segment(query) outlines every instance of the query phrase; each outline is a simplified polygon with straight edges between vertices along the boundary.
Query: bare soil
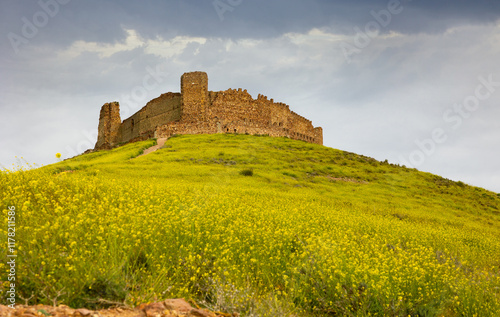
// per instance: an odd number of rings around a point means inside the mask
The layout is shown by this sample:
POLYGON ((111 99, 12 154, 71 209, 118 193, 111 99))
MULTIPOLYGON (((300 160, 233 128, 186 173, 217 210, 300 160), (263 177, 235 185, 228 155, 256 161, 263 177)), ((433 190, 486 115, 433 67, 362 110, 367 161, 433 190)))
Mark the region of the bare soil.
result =
POLYGON ((188 317, 235 317, 239 314, 228 314, 220 312, 212 312, 205 309, 195 308, 183 299, 168 299, 164 301, 146 304, 142 304, 135 308, 118 307, 99 310, 91 310, 83 308, 78 309, 74 309, 64 305, 60 305, 56 307, 44 305, 29 306, 23 305, 16 305, 14 309, 0 304, 0 316, 3 317, 19 316, 24 317, 44 317, 48 316, 63 317, 112 317, 116 316, 133 317, 179 317, 183 316, 188 317))

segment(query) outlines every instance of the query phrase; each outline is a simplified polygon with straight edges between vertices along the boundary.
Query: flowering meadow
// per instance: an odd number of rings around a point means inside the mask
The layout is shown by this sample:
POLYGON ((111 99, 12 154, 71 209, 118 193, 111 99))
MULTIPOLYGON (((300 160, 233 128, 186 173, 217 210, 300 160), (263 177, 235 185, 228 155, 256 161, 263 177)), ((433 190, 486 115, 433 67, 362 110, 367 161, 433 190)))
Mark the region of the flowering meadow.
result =
POLYGON ((114 305, 134 305, 170 298, 182 297, 215 311, 254 316, 500 316, 500 195, 462 183, 362 156, 300 141, 262 136, 223 134, 172 137, 161 150, 137 158, 145 148, 155 145, 155 140, 133 143, 108 151, 95 152, 36 169, 26 166, 0 172, 1 244, 1 298, 5 298, 9 287, 7 258, 8 206, 16 207, 16 273, 17 303, 66 305, 93 308, 114 305))

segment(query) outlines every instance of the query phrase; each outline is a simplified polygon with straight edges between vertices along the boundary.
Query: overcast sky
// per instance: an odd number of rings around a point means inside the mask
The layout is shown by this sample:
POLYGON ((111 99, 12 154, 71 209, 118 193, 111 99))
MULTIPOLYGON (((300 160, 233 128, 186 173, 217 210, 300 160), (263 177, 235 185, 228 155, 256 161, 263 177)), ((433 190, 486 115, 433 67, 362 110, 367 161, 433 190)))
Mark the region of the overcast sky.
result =
POLYGON ((187 71, 206 71, 209 76, 209 89, 214 91, 244 87, 255 99, 259 93, 290 105, 292 110, 310 119, 324 130, 324 145, 416 168, 500 193, 500 0, 393 0, 389 1, 289 0, 183 0, 177 1, 87 0, 1 0, 0 5, 0 164, 7 169, 21 156, 26 162, 44 165, 55 162, 58 151, 67 159, 95 145, 100 107, 106 102, 120 101, 122 120, 137 111, 150 100, 168 91, 179 91, 180 76, 187 71))

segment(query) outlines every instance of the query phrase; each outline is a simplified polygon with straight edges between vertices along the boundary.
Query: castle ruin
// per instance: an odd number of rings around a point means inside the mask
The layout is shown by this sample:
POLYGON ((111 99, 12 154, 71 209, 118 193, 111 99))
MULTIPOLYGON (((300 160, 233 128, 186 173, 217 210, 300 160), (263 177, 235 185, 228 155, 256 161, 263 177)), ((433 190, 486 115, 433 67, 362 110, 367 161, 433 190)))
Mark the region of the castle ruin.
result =
POLYGON ((323 144, 323 135, 321 127, 313 127, 312 122, 290 110, 288 105, 274 101, 260 94, 255 100, 246 90, 238 89, 231 89, 215 92, 208 90, 208 75, 204 72, 192 72, 181 75, 181 93, 168 92, 150 101, 140 110, 122 122, 120 116, 119 102, 106 103, 101 107, 98 130, 98 139, 94 150, 110 149, 120 144, 154 138, 167 138, 175 134, 205 134, 228 133, 264 134, 275 137, 287 137, 312 143, 323 144))

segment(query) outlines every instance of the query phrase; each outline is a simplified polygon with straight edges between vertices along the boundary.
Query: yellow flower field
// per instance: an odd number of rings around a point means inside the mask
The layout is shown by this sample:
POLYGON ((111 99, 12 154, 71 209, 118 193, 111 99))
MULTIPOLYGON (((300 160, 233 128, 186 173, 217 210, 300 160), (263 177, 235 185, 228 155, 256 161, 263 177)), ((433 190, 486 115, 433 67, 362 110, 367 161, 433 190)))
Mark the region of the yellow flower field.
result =
MULTIPOLYGON (((500 198, 497 194, 418 171, 396 166, 353 154, 293 140, 241 135, 202 135, 171 138, 163 149, 143 157, 133 158, 153 144, 153 140, 130 144, 111 151, 96 152, 42 168, 1 172, 0 177, 2 219, 0 229, 3 241, 7 241, 8 206, 16 206, 16 279, 18 303, 34 294, 29 303, 51 303, 58 293, 57 302, 75 307, 100 307, 115 302, 131 305, 175 297, 189 298, 211 309, 251 316, 313 316, 317 315, 378 316, 500 316, 500 198), (253 170, 253 175, 245 176, 241 170, 253 170)), ((7 259, 0 263, 3 283, 1 290, 4 299, 9 286, 7 259)), ((7 254, 6 243, 1 243, 0 254, 7 254)))

